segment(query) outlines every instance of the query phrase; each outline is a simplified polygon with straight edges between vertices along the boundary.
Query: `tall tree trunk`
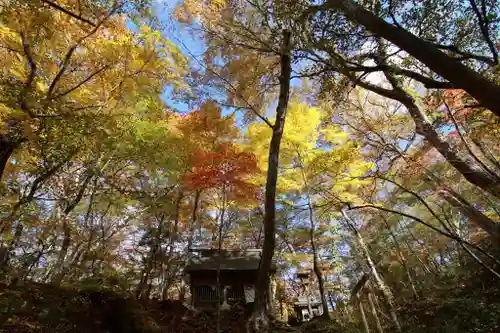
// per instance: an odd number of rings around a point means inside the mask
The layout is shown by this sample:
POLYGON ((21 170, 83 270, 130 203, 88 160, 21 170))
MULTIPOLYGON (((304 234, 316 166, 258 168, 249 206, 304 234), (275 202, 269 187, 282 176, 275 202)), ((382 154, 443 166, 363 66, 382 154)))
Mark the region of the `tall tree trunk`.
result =
POLYGON ((396 236, 392 230, 392 229, 388 222, 383 215, 381 217, 385 224, 392 238, 395 245, 398 256, 408 278, 408 282, 409 282, 411 287, 414 299, 416 300, 420 297, 419 296, 416 290, 411 273, 407 264, 406 258, 404 256, 396 236))
POLYGON ((484 214, 477 209, 469 203, 461 196, 457 193, 448 188, 439 192, 450 205, 456 208, 469 219, 469 221, 475 225, 489 234, 498 243, 500 243, 500 223, 494 221, 484 214))
POLYGON ((369 325, 367 320, 363 304, 360 298, 358 297, 356 297, 356 301, 360 312, 360 314, 364 329, 366 333, 370 333, 369 325))
POLYGON ((136 299, 140 300, 145 298, 148 293, 147 289, 149 284, 149 279, 153 266, 154 261, 157 250, 156 244, 152 244, 151 248, 147 258, 143 269, 141 273, 141 278, 138 286, 136 292, 136 299))
POLYGON ((352 231, 355 236, 362 253, 365 258, 367 265, 376 284, 381 293, 388 308, 390 316, 398 332, 402 332, 402 330, 396 313, 396 309, 392 293, 379 274, 374 263, 372 259, 368 248, 364 241, 364 239, 346 213, 342 210, 340 211, 349 227, 352 231))
POLYGON ((376 324, 377 332, 380 333, 384 333, 375 305, 374 300, 373 301, 374 295, 369 291, 367 291, 367 298, 369 303, 372 316, 373 317, 376 324))
MULTIPOLYGON (((191 219, 191 224, 188 237, 186 253, 186 258, 184 262, 184 266, 182 271, 184 272, 191 259, 191 248, 193 240, 196 223, 197 223, 198 211, 201 195, 201 191, 198 189, 195 193, 191 219)), ((182 279, 181 277, 181 284, 179 292, 179 301, 183 303, 185 299, 187 285, 185 276, 185 273, 182 279)))
MULTIPOLYGON (((393 74, 388 71, 384 71, 384 74, 393 87, 389 94, 386 90, 379 90, 374 92, 394 100, 398 101, 406 107, 415 124, 416 132, 424 137, 446 160, 453 167, 468 181, 472 184, 480 188, 498 198, 500 198, 500 178, 489 173, 475 168, 471 162, 464 160, 456 150, 447 142, 441 138, 439 134, 434 128, 425 115, 420 109, 412 96, 402 89, 400 84, 393 74)), ((380 61, 381 66, 386 64, 382 61, 380 61)))
POLYGON ((324 286, 324 280, 323 275, 318 263, 318 256, 315 242, 314 237, 315 230, 314 213, 310 198, 309 193, 307 193, 308 206, 310 223, 310 241, 311 249, 313 253, 313 269, 318 281, 318 285, 322 304, 323 309, 323 313, 322 317, 329 318, 329 313, 328 304, 326 298, 324 286))
POLYGON ((265 191, 265 212, 263 221, 264 227, 264 241, 262 255, 259 267, 258 276, 256 286, 254 307, 252 316, 249 322, 253 321, 254 327, 258 329, 261 322, 266 329, 268 326, 268 321, 266 307, 266 294, 268 290, 269 278, 275 246, 275 219, 276 191, 278 171, 280 146, 285 124, 287 105, 288 107, 291 75, 291 32, 286 30, 283 33, 283 42, 280 60, 281 64, 280 89, 278 105, 276 111, 276 121, 272 128, 272 136, 269 151, 269 155, 267 175, 265 191))
POLYGON ((375 34, 387 40, 396 45, 423 63, 430 69, 459 88, 463 89, 496 115, 500 117, 500 86, 490 81, 441 51, 437 47, 405 30, 399 28, 378 17, 358 4, 351 0, 329 0, 321 7, 341 10, 350 20, 352 20, 363 26, 375 34))
POLYGON ((163 285, 162 296, 162 300, 168 300, 168 290, 171 284, 171 279, 167 277, 171 275, 172 258, 174 249, 174 245, 175 241, 178 236, 178 229, 180 218, 181 202, 182 204, 183 195, 182 191, 179 191, 179 194, 176 200, 175 209, 175 213, 173 230, 171 231, 169 245, 169 250, 167 258, 169 264, 166 269, 167 278, 165 280, 165 284, 163 285))
POLYGON ((69 248, 71 244, 71 229, 68 223, 66 216, 63 216, 64 221, 63 224, 63 230, 64 236, 61 248, 55 266, 54 270, 55 274, 51 281, 54 284, 60 284, 64 276, 63 277, 64 268, 63 268, 66 256, 69 248))
POLYGON ((8 247, 7 248, 3 248, 1 252, 3 256, 0 260, 0 272, 4 271, 8 268, 10 259, 22 235, 24 228, 24 224, 20 221, 18 221, 16 226, 15 229, 14 236, 9 243, 8 247))
POLYGON ((62 215, 63 223, 63 230, 64 236, 63 241, 59 255, 54 270, 55 274, 52 279, 52 283, 57 285, 61 283, 66 273, 65 264, 65 260, 72 240, 71 237, 71 226, 68 220, 69 215, 76 207, 79 204, 83 197, 87 188, 93 177, 92 168, 89 167, 86 177, 78 191, 76 196, 71 202, 67 203, 62 215))
POLYGON ((151 247, 148 256, 141 274, 141 278, 140 282, 136 291, 136 299, 145 299, 149 298, 150 290, 151 292, 150 276, 153 269, 158 259, 158 254, 160 251, 160 241, 162 233, 164 220, 165 220, 165 215, 162 214, 158 224, 157 228, 151 230, 151 247))
POLYGON ((305 191, 307 198, 307 204, 309 216, 310 228, 310 242, 311 248, 313 255, 313 270, 317 278, 320 295, 322 304, 323 312, 322 317, 329 317, 328 303, 327 303, 324 286, 324 280, 323 275, 318 263, 318 255, 315 240, 315 221, 313 205, 311 200, 310 191, 307 178, 304 169, 304 164, 301 153, 298 149, 297 153, 299 160, 301 170, 301 174, 305 191))
MULTIPOLYGON (((224 220, 226 205, 226 192, 224 187, 222 191, 223 201, 219 220, 220 222, 218 230, 217 249, 217 259, 216 282, 216 298, 217 296, 216 312, 217 316, 216 321, 216 332, 219 333, 221 332, 221 286, 220 276, 221 270, 222 250, 222 246, 224 226, 224 220)), ((223 296, 225 297, 225 292, 223 296)))

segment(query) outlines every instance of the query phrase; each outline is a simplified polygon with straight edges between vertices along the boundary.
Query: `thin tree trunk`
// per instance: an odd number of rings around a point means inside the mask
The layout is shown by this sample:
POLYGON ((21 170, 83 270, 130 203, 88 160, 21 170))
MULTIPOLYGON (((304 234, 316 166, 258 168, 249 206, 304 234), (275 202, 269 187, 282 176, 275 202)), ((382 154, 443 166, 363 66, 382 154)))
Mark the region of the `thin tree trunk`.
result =
POLYGON ((500 243, 500 224, 494 221, 471 205, 462 197, 457 193, 448 188, 441 191, 440 192, 446 201, 452 206, 456 208, 469 219, 469 221, 475 225, 489 234, 498 243, 500 243))
POLYGON ((322 317, 329 318, 329 314, 328 305, 326 298, 324 286, 324 280, 322 272, 318 264, 318 257, 316 245, 315 240, 315 221, 313 205, 311 200, 310 191, 306 175, 304 171, 304 165, 302 157, 300 152, 297 148, 297 154, 299 159, 303 184, 305 188, 305 192, 307 197, 307 203, 309 216, 310 228, 310 242, 311 248, 313 255, 313 270, 317 278, 320 295, 323 309, 323 313, 322 317))
POLYGON ((493 268, 486 264, 469 249, 465 244, 461 243, 458 244, 475 260, 475 261, 484 268, 488 270, 491 273, 498 279, 500 279, 500 273, 499 273, 493 269, 493 268))
POLYGON ((368 322, 366 316, 363 304, 359 298, 358 296, 357 298, 357 302, 360 313, 360 314, 364 329, 366 333, 370 333, 370 330, 368 322))
POLYGON ((218 230, 217 255, 217 260, 216 283, 216 294, 217 298, 216 311, 217 316, 216 319, 216 332, 219 333, 221 332, 221 285, 220 278, 221 266, 222 244, 223 236, 224 220, 226 200, 225 198, 226 196, 225 189, 224 187, 223 192, 222 208, 220 214, 220 224, 218 230))
POLYGON ((285 124, 287 105, 288 107, 291 75, 291 32, 285 30, 283 33, 283 42, 280 63, 281 61, 280 89, 278 105, 276 111, 276 120, 272 129, 273 131, 270 145, 265 194, 265 212, 263 221, 264 227, 264 241, 262 255, 259 267, 258 276, 256 286, 254 307, 252 316, 249 322, 253 321, 254 327, 258 330, 261 322, 265 328, 269 327, 266 308, 266 294, 268 290, 269 278, 275 246, 275 226, 276 192, 278 173, 279 158, 280 146, 285 124))
POLYGON ((40 260, 44 254, 45 246, 42 245, 42 247, 38 252, 37 256, 31 261, 26 269, 24 274, 22 280, 26 282, 28 279, 29 275, 37 263, 39 263, 40 260))
POLYGON ((329 302, 332 309, 335 310, 336 306, 335 308, 335 303, 333 298, 332 293, 330 290, 328 293, 328 302, 329 302))
POLYGON ((397 239, 388 222, 385 218, 386 217, 381 216, 381 217, 385 224, 394 242, 398 256, 403 267, 405 271, 412 290, 413 296, 416 301, 419 297, 414 284, 406 259, 403 254, 401 248, 397 239))
MULTIPOLYGON (((189 232, 186 253, 186 258, 184 262, 184 266, 182 271, 184 272, 191 259, 191 252, 190 252, 193 240, 195 228, 197 222, 198 212, 198 208, 200 200, 201 195, 201 191, 197 190, 195 193, 194 203, 193 206, 191 220, 191 224, 189 232)), ((179 301, 184 303, 186 292, 187 284, 184 276, 181 280, 181 284, 179 292, 179 301)))
POLYGON ((156 244, 153 244, 148 255, 146 262, 141 274, 141 278, 138 287, 136 291, 136 299, 140 300, 141 299, 145 299, 148 292, 147 289, 150 275, 153 268, 153 263, 155 259, 155 255, 157 251, 157 247, 156 244))
POLYGON ((149 297, 150 289, 150 285, 149 281, 151 273, 154 267, 157 260, 157 256, 160 250, 160 238, 162 234, 164 219, 165 221, 165 215, 162 214, 159 219, 158 228, 151 230, 151 246, 149 254, 143 270, 141 274, 141 279, 136 292, 136 299, 146 299, 149 297))
POLYGON ((77 267, 78 263, 80 262, 82 257, 86 250, 82 249, 82 248, 84 244, 82 243, 78 243, 70 256, 70 260, 69 264, 66 265, 62 268, 64 269, 63 273, 63 277, 67 277, 68 273, 73 273, 69 275, 74 278, 79 276, 80 274, 81 276, 81 272, 76 272, 72 270, 76 267, 77 267))
POLYGON ((373 295, 372 300, 373 301, 375 306, 378 313, 382 315, 385 319, 390 320, 391 320, 383 311, 383 310, 379 303, 377 295, 375 293, 372 283, 368 283, 367 286, 369 290, 368 292, 372 294, 373 295))
POLYGON ((369 267, 371 274, 381 293, 387 306, 392 320, 398 332, 402 332, 402 331, 397 315, 392 293, 379 274, 374 263, 372 259, 368 248, 366 245, 362 236, 357 229, 345 212, 341 209, 341 214, 342 214, 346 222, 354 234, 364 256, 368 267, 369 267))
POLYGON ((423 63, 433 71, 459 88, 463 89, 496 115, 500 117, 500 87, 441 51, 437 47, 405 30, 398 28, 378 17, 358 4, 351 0, 329 0, 322 7, 337 9, 343 12, 349 19, 358 23, 377 35, 387 40, 396 45, 423 63))
POLYGON ((318 285, 322 304, 323 309, 323 313, 322 317, 329 318, 329 312, 328 305, 325 294, 323 274, 318 264, 318 258, 316 246, 314 239, 315 227, 314 218, 314 214, 309 195, 307 192, 309 212, 310 224, 310 239, 311 249, 313 253, 313 269, 318 281, 318 285))
MULTIPOLYGON (((169 252, 167 258, 169 264, 167 267, 166 272, 167 276, 169 275, 171 270, 170 263, 172 263, 172 258, 174 247, 174 243, 178 233, 178 228, 180 217, 180 210, 183 197, 182 191, 180 191, 176 201, 175 208, 174 226, 170 236, 169 247, 169 252)), ((162 292, 162 300, 168 300, 168 290, 171 283, 169 278, 167 277, 164 284, 162 292)))
MULTIPOLYGON (((415 124, 416 132, 424 137, 446 160, 453 167, 468 181, 472 184, 480 188, 494 196, 500 199, 500 183, 498 178, 486 172, 474 168, 471 161, 467 161, 461 158, 459 154, 449 143, 442 139, 431 123, 428 120, 426 116, 420 109, 412 96, 402 89, 399 82, 392 73, 384 70, 384 74, 393 87, 393 89, 389 95, 383 91, 373 91, 384 96, 398 101, 406 107, 415 124)), ((380 63, 384 66, 384 61, 380 63)))
POLYGON ((74 152, 73 151, 66 159, 55 164, 53 166, 46 170, 35 179, 31 185, 29 192, 26 196, 21 197, 14 205, 9 215, 0 221, 0 233, 9 227, 10 223, 16 219, 18 210, 24 205, 32 201, 37 191, 43 184, 46 181, 55 174, 58 170, 62 168, 65 163, 73 156, 74 152))
MULTIPOLYGON (((427 169, 424 167, 424 173, 426 177, 423 179, 430 183, 435 182, 438 187, 437 192, 443 196, 452 206, 459 209, 462 213, 468 217, 471 223, 473 223, 480 228, 485 231, 493 238, 500 241, 500 229, 499 224, 488 217, 470 204, 459 194, 448 186, 440 179, 427 169)), ((390 182, 406 192, 410 193, 421 202, 438 221, 440 221, 443 226, 450 234, 451 232, 447 227, 443 225, 442 221, 421 196, 402 185, 390 179, 379 176, 379 178, 390 182)))
POLYGON ((68 203, 65 209, 64 209, 62 218, 63 220, 63 228, 64 236, 63 241, 59 255, 54 269, 55 275, 51 282, 56 285, 60 284, 63 279, 66 272, 65 265, 65 261, 67 253, 72 241, 71 236, 71 227, 68 220, 68 216, 76 207, 79 204, 83 197, 87 188, 93 177, 93 173, 91 168, 89 168, 86 177, 75 198, 72 202, 68 203))
MULTIPOLYGON (((421 259, 419 255, 415 250, 410 244, 408 240, 405 238, 404 237, 404 242, 409 251, 414 255, 417 260, 421 265, 424 271, 430 274, 432 274, 436 276, 438 275, 437 270, 431 270, 431 268, 421 259)), ((409 228, 406 229, 408 230, 411 235, 412 239, 416 240, 413 234, 409 228)))
POLYGON ((489 148, 484 146, 479 140, 472 138, 472 141, 481 152, 486 159, 497 169, 495 170, 500 170, 500 162, 490 150, 489 148))
POLYGON ((373 294, 369 291, 368 290, 367 295, 368 301, 369 303, 372 316, 374 319, 378 333, 384 333, 375 305, 373 298, 374 298, 373 294))
POLYGON ((470 144, 461 131, 458 123, 451 109, 443 98, 443 103, 444 103, 450 117, 455 127, 456 132, 459 136, 468 153, 481 168, 486 172, 494 179, 498 182, 500 181, 500 178, 498 174, 482 161, 472 149, 470 144))
POLYGON ((62 281, 63 277, 63 273, 64 269, 63 270, 64 263, 69 247, 71 244, 71 229, 68 223, 66 216, 61 217, 64 219, 63 226, 64 237, 60 252, 54 269, 55 274, 51 281, 54 284, 58 284, 62 281))
POLYGON ((0 272, 5 271, 8 267, 11 256, 11 255, 14 251, 22 235, 24 228, 24 224, 20 221, 18 221, 18 222, 15 229, 14 236, 11 240, 8 247, 2 251, 3 253, 3 257, 0 263, 0 272))

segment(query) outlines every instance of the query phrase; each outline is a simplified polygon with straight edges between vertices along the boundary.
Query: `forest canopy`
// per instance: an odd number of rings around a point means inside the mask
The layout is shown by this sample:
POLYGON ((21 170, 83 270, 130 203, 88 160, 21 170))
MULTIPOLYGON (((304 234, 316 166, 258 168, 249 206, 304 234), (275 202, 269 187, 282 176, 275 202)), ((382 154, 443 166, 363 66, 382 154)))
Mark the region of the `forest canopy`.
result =
POLYGON ((500 153, 499 6, 495 0, 325 0, 178 0, 5 0, 0 6, 0 277, 6 285, 37 283, 61 286, 108 288, 139 300, 175 300, 189 305, 192 295, 185 271, 193 249, 231 250, 262 249, 249 325, 254 330, 268 330, 271 320, 289 321, 302 288, 295 275, 302 270, 310 270, 313 293, 318 297, 323 316, 354 331, 491 332, 498 328, 500 265, 500 153), (467 313, 475 300, 482 305, 467 313))

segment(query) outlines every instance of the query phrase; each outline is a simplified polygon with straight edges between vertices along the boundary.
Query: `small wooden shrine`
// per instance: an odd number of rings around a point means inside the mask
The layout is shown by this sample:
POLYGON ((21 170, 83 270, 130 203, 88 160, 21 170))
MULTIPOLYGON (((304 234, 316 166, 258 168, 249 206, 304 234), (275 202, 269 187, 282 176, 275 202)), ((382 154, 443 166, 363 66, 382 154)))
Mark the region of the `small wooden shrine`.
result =
MULTIPOLYGON (((221 304, 221 309, 225 310, 237 305, 243 305, 254 302, 255 287, 262 251, 261 249, 233 250, 201 249, 196 250, 191 250, 191 257, 188 264, 185 269, 185 273, 188 274, 191 291, 191 301, 193 306, 198 309, 216 309, 218 298, 221 304), (217 285, 219 288, 219 293, 217 293, 217 285)), ((272 268, 273 274, 276 267, 274 262, 272 268)))
POLYGON ((310 320, 315 317, 321 316, 323 313, 323 309, 322 304, 320 298, 312 294, 310 286, 310 280, 311 272, 307 270, 297 272, 297 277, 300 281, 300 294, 297 300, 294 304, 294 309, 297 315, 298 322, 305 322, 310 320))

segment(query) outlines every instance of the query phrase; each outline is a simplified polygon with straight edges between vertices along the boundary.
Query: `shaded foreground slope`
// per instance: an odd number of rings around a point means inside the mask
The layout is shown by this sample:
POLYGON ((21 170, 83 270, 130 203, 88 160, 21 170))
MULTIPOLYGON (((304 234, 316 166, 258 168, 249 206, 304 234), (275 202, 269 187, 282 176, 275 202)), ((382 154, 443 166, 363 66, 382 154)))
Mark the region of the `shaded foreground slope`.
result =
MULTIPOLYGON (((216 332, 217 323, 214 314, 210 314, 192 311, 175 301, 167 301, 163 302, 153 301, 143 303, 111 291, 81 290, 70 288, 63 288, 40 284, 32 284, 13 288, 2 286, 0 293, 0 332, 19 333, 33 333, 38 332, 53 333, 153 333, 158 332, 193 333, 197 332, 204 333, 216 332)), ((222 332, 245 332, 245 315, 243 308, 241 311, 232 311, 223 313, 220 320, 222 332)), ((273 332, 288 332, 296 330, 284 325, 280 327, 273 326, 273 332)))
MULTIPOLYGON (((59 287, 43 284, 29 284, 14 287, 0 286, 0 333, 147 333, 216 333, 217 322, 215 314, 192 311, 176 301, 156 301, 140 302, 122 293, 104 290, 59 287)), ((420 333, 429 332, 460 332, 489 333, 500 332, 500 292, 495 282, 480 275, 475 279, 469 280, 459 288, 446 288, 439 292, 435 289, 419 300, 399 304, 398 309, 404 332, 420 333)), ((335 321, 316 320, 293 328, 280 323, 274 323, 270 332, 283 333, 353 333, 364 332, 355 311, 345 315, 339 315, 335 321)), ((249 313, 242 309, 222 313, 220 322, 221 332, 240 333, 246 332, 246 319, 249 313)), ((392 332, 390 325, 383 323, 385 332, 392 332)))

